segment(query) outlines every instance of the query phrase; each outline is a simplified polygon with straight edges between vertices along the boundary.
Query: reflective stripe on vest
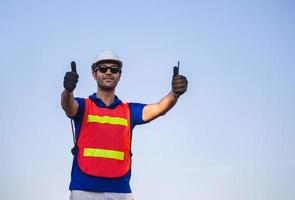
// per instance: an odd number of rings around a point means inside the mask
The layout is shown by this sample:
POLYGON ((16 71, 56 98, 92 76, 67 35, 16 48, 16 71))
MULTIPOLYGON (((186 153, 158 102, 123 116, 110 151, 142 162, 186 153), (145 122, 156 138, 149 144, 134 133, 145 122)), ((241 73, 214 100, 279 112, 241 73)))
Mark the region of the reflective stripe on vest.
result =
POLYGON ((93 157, 98 157, 112 159, 120 160, 124 160, 124 152, 117 151, 113 150, 100 149, 94 148, 84 148, 84 156, 93 157))
POLYGON ((103 124, 106 123, 110 124, 117 125, 127 126, 128 124, 127 120, 124 118, 116 117, 104 116, 92 115, 88 115, 88 122, 95 122, 103 124))

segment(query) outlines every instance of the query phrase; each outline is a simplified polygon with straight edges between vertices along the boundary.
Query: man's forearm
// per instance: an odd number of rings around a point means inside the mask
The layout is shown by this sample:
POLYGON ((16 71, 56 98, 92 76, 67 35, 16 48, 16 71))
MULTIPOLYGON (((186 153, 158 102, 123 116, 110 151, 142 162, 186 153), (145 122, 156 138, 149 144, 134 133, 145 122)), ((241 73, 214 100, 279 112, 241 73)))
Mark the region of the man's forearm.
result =
POLYGON ((143 120, 147 122, 157 118, 158 117, 167 113, 176 103, 178 98, 176 97, 175 96, 171 90, 164 98, 162 98, 158 103, 150 104, 146 105, 143 110, 143 120))
POLYGON ((64 90, 61 95, 61 105, 63 109, 69 116, 73 116, 76 112, 75 106, 75 102, 73 92, 70 92, 66 90, 64 90))
POLYGON ((163 115, 167 113, 176 103, 178 99, 177 96, 176 98, 172 91, 170 91, 163 99, 162 98, 158 104, 159 114, 159 115, 163 115))

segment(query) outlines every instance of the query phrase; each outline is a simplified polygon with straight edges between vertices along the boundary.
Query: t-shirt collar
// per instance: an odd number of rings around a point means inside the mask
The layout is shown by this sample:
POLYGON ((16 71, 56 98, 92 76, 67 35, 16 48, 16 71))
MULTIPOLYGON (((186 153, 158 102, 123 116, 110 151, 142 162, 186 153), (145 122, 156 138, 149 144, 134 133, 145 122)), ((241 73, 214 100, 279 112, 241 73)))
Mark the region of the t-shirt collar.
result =
POLYGON ((122 103, 120 99, 115 95, 115 99, 114 99, 113 103, 112 103, 108 106, 99 98, 96 97, 96 93, 93 93, 93 94, 89 96, 89 100, 90 98, 96 105, 100 107, 109 108, 113 109, 114 108, 118 105, 122 103))

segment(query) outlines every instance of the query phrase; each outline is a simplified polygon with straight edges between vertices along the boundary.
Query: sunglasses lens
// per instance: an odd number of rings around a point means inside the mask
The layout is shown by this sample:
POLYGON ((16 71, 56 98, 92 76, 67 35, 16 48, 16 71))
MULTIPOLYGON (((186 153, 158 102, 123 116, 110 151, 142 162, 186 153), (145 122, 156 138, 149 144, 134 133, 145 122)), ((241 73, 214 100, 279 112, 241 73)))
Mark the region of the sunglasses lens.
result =
POLYGON ((106 73, 108 69, 107 67, 98 67, 98 70, 102 73, 106 73))
POLYGON ((111 67, 110 69, 111 73, 115 74, 119 72, 119 68, 115 67, 111 67))
POLYGON ((121 71, 120 68, 116 67, 109 67, 101 65, 100 67, 99 65, 97 69, 102 73, 106 73, 108 70, 109 69, 111 70, 109 71, 113 74, 116 74, 121 71))

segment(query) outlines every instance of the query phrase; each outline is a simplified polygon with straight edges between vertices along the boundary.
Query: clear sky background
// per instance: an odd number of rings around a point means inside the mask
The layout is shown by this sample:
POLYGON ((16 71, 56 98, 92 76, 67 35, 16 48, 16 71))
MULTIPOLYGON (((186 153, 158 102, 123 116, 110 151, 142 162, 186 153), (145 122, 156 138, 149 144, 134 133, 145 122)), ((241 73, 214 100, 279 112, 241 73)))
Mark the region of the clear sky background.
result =
POLYGON ((164 116, 148 124, 135 127, 133 142, 133 172, 131 183, 135 199, 139 200, 162 199, 176 200, 183 199, 216 200, 295 200, 295 68, 295 3, 291 0, 214 0, 176 1, 151 0, 147 1, 91 0, 78 1, 60 0, 42 1, 0 0, 0 85, 1 89, 0 110, 1 129, 0 134, 0 198, 4 200, 37 200, 68 199, 72 156, 69 149, 73 146, 69 120, 60 107, 60 95, 63 89, 63 78, 66 71, 70 70, 70 62, 75 59, 80 77, 74 96, 86 97, 96 91, 96 84, 91 76, 90 66, 100 51, 106 48, 115 50, 124 62, 122 78, 115 93, 124 101, 146 103, 156 103, 170 91, 173 66, 180 60, 180 73, 186 75, 189 82, 188 91, 171 111, 164 116))

